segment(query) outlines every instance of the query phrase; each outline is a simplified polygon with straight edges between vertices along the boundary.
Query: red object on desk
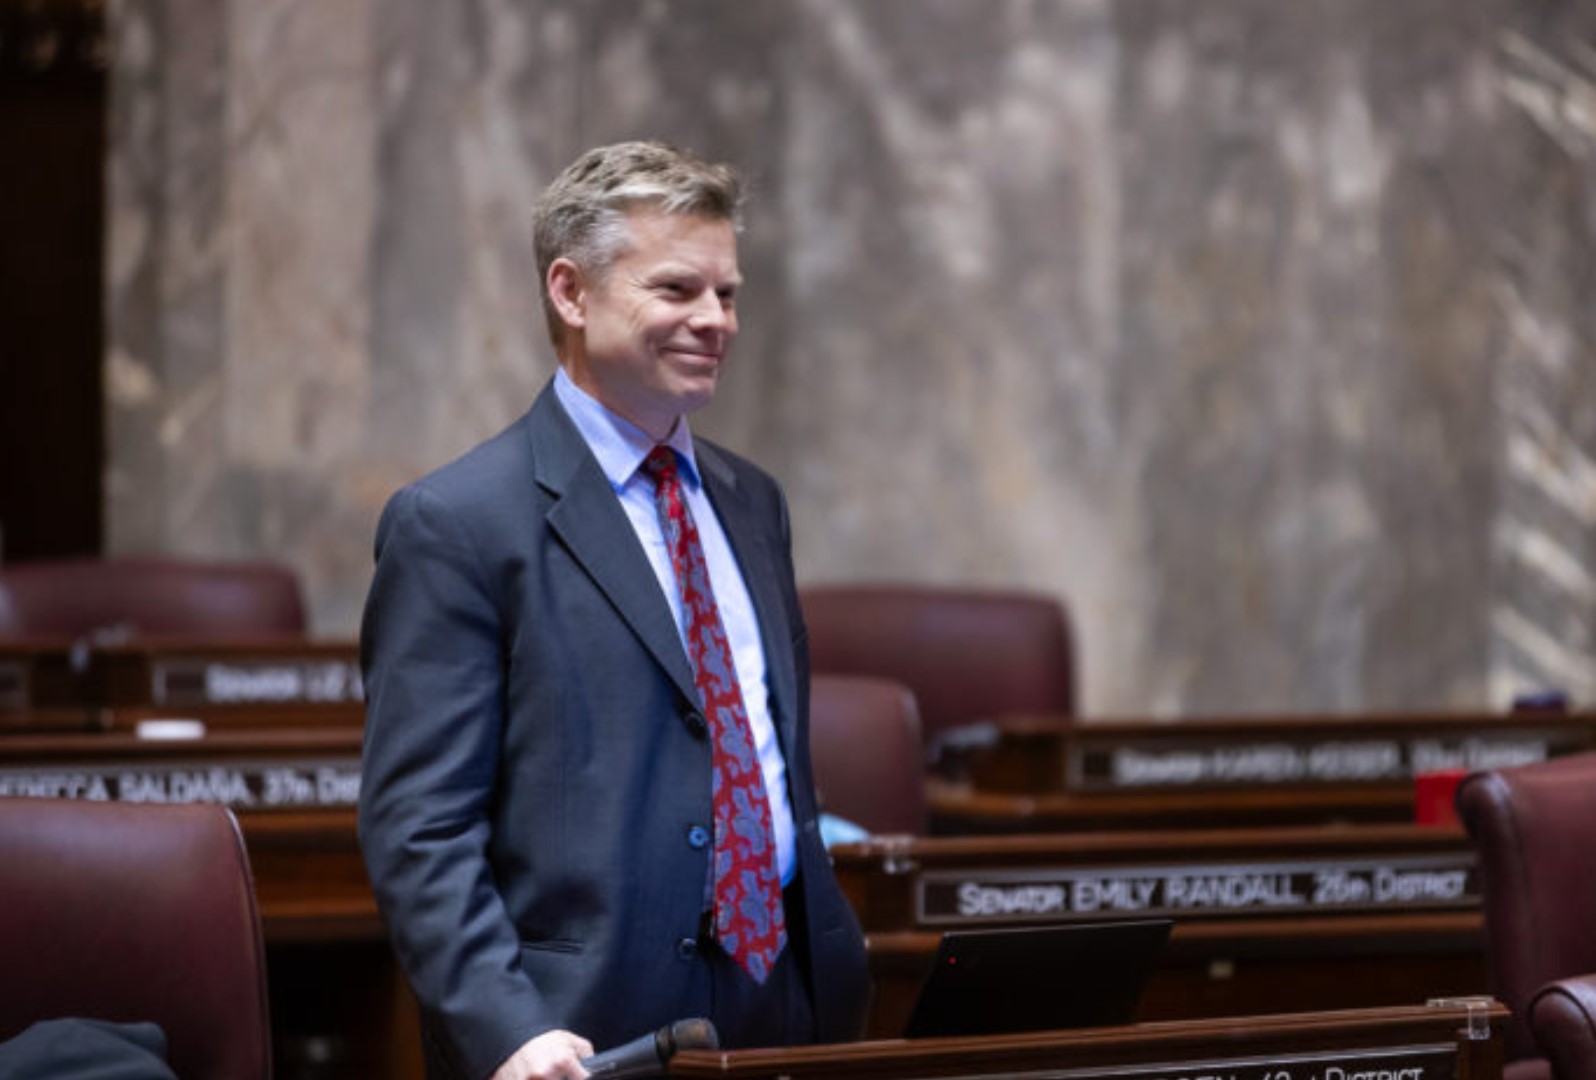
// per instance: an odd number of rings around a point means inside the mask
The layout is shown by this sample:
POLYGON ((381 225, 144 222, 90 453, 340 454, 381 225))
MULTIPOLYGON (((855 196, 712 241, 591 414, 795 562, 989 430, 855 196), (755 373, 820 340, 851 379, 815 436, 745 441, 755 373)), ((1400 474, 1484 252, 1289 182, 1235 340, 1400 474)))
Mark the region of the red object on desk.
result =
POLYGON ((1414 779, 1414 819, 1416 824, 1427 825, 1455 826, 1460 824, 1454 801, 1455 792, 1461 780, 1467 775, 1469 770, 1459 768, 1438 770, 1418 774, 1414 779))

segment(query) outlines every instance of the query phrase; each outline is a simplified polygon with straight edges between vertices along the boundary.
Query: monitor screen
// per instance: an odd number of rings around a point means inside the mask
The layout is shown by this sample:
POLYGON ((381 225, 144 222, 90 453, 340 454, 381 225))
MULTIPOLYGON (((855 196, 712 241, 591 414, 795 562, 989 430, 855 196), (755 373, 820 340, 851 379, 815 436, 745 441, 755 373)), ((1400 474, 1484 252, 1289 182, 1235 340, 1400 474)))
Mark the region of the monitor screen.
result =
POLYGON ((1173 924, 1169 919, 1127 921, 954 931, 944 933, 932 970, 922 986, 904 1033, 909 1038, 992 1034, 1117 1025, 1130 1022, 1144 986, 1157 965, 1173 924))

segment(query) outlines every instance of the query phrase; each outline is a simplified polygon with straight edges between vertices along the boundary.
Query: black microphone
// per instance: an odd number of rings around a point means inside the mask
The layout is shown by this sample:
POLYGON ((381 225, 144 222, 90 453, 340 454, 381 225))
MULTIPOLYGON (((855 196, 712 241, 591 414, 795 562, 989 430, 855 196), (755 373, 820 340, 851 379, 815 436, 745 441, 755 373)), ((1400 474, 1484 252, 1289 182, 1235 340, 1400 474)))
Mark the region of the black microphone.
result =
POLYGON ((663 1072, 669 1059, 680 1049, 719 1049, 718 1033, 710 1020, 694 1018, 677 1021, 652 1033, 584 1059, 580 1062, 593 1077, 601 1077, 605 1080, 629 1080, 633 1078, 657 1076, 663 1072))

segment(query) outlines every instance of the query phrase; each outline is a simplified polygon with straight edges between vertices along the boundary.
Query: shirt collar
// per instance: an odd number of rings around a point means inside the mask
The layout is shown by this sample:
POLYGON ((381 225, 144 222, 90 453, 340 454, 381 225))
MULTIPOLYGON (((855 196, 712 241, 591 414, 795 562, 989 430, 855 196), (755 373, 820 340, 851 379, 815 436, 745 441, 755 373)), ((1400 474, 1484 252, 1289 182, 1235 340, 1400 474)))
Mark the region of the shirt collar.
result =
MULTIPOLYGON (((635 424, 609 409, 576 384, 561 366, 555 374, 554 387, 558 399, 594 454, 612 487, 618 492, 627 485, 656 444, 655 440, 635 424)), ((688 419, 683 415, 664 444, 675 450, 681 464, 680 474, 690 487, 697 488, 700 483, 688 419)))

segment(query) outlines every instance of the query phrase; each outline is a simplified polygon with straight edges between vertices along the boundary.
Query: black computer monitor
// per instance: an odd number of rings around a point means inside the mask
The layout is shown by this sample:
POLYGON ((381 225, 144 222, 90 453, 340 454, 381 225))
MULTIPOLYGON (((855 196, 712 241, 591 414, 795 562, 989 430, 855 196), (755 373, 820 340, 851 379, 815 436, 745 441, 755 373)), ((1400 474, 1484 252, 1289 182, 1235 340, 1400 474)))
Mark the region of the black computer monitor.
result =
POLYGON ((1160 959, 1173 923, 1166 918, 1044 926, 948 931, 943 935, 933 967, 923 984, 904 1033, 907 1038, 979 1035, 1117 1025, 1130 1022, 1144 986, 1160 959))

